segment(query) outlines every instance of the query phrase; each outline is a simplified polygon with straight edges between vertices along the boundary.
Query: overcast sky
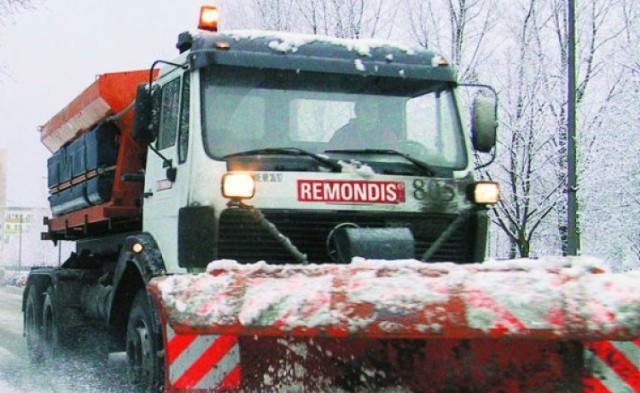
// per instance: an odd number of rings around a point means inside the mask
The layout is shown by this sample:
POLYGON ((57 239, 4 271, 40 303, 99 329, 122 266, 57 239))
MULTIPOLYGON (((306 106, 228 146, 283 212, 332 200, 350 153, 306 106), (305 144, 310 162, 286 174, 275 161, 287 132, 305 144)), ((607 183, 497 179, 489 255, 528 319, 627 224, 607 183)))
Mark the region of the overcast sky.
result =
POLYGON ((149 0, 34 0, 34 9, 21 12, 0 27, 0 149, 8 150, 8 206, 46 206, 46 163, 49 153, 40 142, 37 128, 60 110, 79 93, 93 82, 95 76, 102 73, 147 68, 158 58, 170 59, 178 55, 175 46, 177 35, 183 31, 196 28, 199 10, 204 1, 186 0, 153 1, 149 0))

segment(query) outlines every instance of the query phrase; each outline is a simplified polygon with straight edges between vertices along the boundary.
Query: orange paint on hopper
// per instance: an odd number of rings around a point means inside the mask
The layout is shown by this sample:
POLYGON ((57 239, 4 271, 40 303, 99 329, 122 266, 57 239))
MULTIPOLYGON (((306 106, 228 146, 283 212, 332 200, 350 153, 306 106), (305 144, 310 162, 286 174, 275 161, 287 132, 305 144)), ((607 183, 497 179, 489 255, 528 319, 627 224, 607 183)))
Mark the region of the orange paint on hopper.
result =
MULTIPOLYGON (((123 72, 102 74, 97 76, 96 80, 78 96, 40 128, 40 138, 43 144, 52 152, 57 151, 60 147, 76 138, 97 123, 110 115, 118 113, 124 109, 134 100, 137 86, 142 83, 148 82, 149 76, 149 70, 139 70, 123 72)), ((130 131, 131 124, 118 124, 122 130, 130 131)))
MULTIPOLYGON (((127 107, 134 102, 138 85, 149 82, 149 70, 143 70, 100 74, 95 81, 39 129, 41 142, 53 153, 90 130, 109 116, 119 114, 118 119, 113 121, 119 130, 117 159, 111 196, 111 200, 104 203, 51 218, 48 223, 50 233, 71 233, 69 230, 86 231, 87 227, 96 223, 141 216, 139 201, 142 187, 140 183, 123 181, 121 175, 127 173, 138 173, 142 168, 145 147, 134 141, 132 136, 134 109, 126 111, 127 107)), ((157 69, 153 74, 154 80, 158 74, 157 69)))

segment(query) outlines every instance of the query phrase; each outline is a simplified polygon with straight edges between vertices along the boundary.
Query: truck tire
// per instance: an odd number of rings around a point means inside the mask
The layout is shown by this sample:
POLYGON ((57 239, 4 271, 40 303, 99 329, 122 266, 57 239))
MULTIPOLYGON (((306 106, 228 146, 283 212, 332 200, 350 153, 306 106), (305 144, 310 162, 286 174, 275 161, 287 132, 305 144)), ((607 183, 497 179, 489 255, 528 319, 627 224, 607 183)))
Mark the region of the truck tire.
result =
POLYGON ((42 337, 42 322, 43 296, 37 289, 35 285, 30 285, 27 296, 25 311, 25 321, 24 325, 26 340, 28 355, 29 359, 32 364, 39 364, 43 363, 44 357, 44 353, 42 337))
POLYGON ((42 318, 42 332, 43 354, 44 363, 54 366, 62 356, 63 349, 61 333, 57 321, 59 317, 56 312, 54 305, 54 298, 55 296, 53 287, 49 287, 46 292, 43 305, 42 318))
POLYGON ((153 313, 151 301, 145 290, 139 290, 133 301, 127 325, 126 344, 129 382, 141 392, 157 392, 162 390, 163 382, 163 358, 158 354, 162 347, 162 340, 160 335, 153 332, 158 330, 159 323, 153 313))

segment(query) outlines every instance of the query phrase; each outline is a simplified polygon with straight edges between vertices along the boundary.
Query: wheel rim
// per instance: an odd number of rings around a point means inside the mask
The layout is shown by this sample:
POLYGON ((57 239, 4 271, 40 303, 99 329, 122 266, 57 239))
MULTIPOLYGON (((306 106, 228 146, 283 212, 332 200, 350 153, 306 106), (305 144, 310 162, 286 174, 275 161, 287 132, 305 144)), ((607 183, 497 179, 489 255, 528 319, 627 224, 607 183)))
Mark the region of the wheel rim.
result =
POLYGON ((149 328, 143 320, 138 320, 135 327, 131 333, 127 343, 127 353, 129 361, 130 369, 132 373, 133 381, 137 384, 145 386, 151 383, 153 376, 153 362, 149 328))

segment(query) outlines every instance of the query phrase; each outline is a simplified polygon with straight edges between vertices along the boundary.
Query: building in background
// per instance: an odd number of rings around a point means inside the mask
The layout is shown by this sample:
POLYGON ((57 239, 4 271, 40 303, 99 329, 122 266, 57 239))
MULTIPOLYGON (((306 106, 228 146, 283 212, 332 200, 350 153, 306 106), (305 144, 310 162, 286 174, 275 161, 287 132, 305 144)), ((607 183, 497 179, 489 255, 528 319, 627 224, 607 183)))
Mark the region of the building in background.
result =
POLYGON ((49 209, 45 208, 17 207, 6 206, 0 210, 0 221, 2 221, 2 228, 0 228, 0 266, 7 266, 21 268, 25 268, 33 266, 52 265, 58 263, 58 251, 52 242, 41 241, 40 233, 47 229, 43 224, 43 218, 49 214, 49 209))
POLYGON ((61 250, 67 255, 69 254, 67 248, 71 247, 71 243, 67 244, 62 243, 56 246, 53 242, 41 240, 41 233, 47 229, 43 223, 45 216, 51 216, 50 208, 38 207, 17 207, 7 206, 7 168, 8 162, 6 150, 0 149, 0 267, 7 267, 17 269, 26 269, 33 266, 56 265, 60 263, 61 250))
POLYGON ((19 207, 5 206, 0 212, 0 220, 2 224, 0 231, 0 267, 20 270, 24 270, 34 266, 55 266, 61 264, 61 255, 69 255, 74 246, 72 242, 60 242, 56 245, 51 241, 41 241, 41 233, 47 230, 43 218, 50 215, 49 208, 19 207))

